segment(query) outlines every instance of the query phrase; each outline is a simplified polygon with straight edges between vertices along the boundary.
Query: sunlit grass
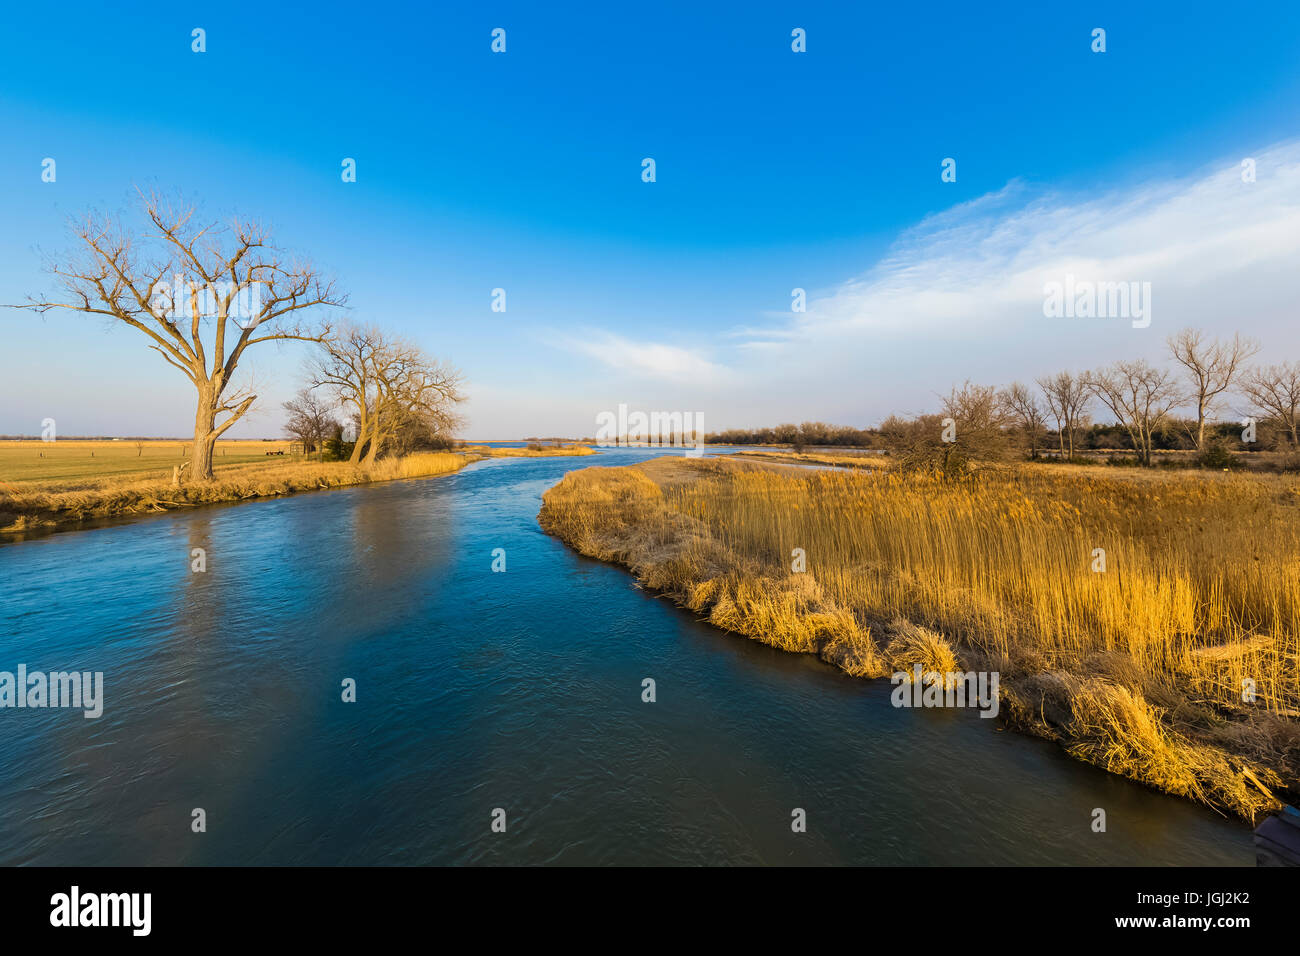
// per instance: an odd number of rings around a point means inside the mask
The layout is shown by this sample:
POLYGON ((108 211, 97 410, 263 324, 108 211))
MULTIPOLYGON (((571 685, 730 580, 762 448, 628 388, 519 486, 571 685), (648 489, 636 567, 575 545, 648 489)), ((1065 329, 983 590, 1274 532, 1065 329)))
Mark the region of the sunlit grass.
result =
POLYGON ((68 488, 65 480, 31 481, 15 486, 0 486, 0 532, 19 532, 70 524, 94 518, 155 513, 204 504, 236 501, 387 480, 435 476, 455 471, 480 458, 476 456, 445 452, 421 452, 398 458, 382 459, 372 467, 354 466, 344 462, 314 462, 280 459, 263 463, 217 466, 214 481, 173 483, 170 477, 109 476, 68 488))
POLYGON ((912 473, 812 472, 721 463, 677 463, 640 469, 589 469, 571 474, 546 496, 542 525, 586 553, 628 564, 650 585, 668 592, 721 626, 794 651, 814 652, 862 676, 880 676, 898 664, 898 637, 906 624, 932 631, 970 667, 1001 671, 1007 716, 1023 727, 1060 739, 1078 756, 1153 785, 1250 816, 1273 803, 1260 780, 1295 787, 1300 748, 1295 719, 1300 709, 1300 480, 1290 477, 1085 470, 1049 466, 988 468, 959 483, 912 473), (807 572, 792 573, 793 549, 805 551, 807 572))
MULTIPOLYGON (((35 440, 0 440, 0 489, 29 482, 62 482, 67 486, 115 476, 169 476, 173 466, 187 462, 192 442, 180 440, 151 440, 138 442, 130 440, 77 440, 60 439, 50 442, 35 440)), ((214 468, 254 463, 283 463, 291 446, 289 441, 219 440, 214 448, 214 468)))

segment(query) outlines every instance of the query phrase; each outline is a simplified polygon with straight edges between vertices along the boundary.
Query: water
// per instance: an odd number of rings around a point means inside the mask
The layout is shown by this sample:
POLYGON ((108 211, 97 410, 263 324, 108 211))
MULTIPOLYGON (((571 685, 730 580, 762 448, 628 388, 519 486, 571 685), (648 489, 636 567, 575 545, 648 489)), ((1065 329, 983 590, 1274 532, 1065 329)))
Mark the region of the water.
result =
POLYGON ((623 448, 592 459, 491 459, 449 476, 204 509, 0 546, 0 669, 104 671, 105 715, 93 721, 72 710, 0 710, 0 864, 856 863, 861 864, 1253 864, 1250 829, 1068 759, 1052 744, 1004 731, 971 712, 900 710, 888 705, 889 683, 854 680, 825 665, 716 631, 639 588, 623 570, 581 558, 537 528, 541 494, 571 468, 642 461, 658 451, 623 448), (207 550, 207 573, 189 572, 192 548, 207 550), (1107 810, 1107 833, 1093 833, 1089 824, 1095 807, 1107 810), (808 833, 791 833, 791 810, 807 810, 808 833), (656 679, 658 703, 640 701, 644 677, 656 679), (191 833, 192 809, 206 810, 207 833, 191 833), (357 703, 340 701, 344 678, 357 681, 357 703), (491 572, 494 548, 506 549, 507 573, 491 572), (495 808, 506 810, 507 833, 489 830, 495 808))

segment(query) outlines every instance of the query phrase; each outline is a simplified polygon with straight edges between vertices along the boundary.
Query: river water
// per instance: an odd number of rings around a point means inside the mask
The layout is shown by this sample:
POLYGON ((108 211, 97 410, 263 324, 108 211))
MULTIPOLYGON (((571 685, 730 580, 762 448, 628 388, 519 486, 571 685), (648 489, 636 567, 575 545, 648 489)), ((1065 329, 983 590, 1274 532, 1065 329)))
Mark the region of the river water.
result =
POLYGON ((454 475, 190 511, 0 546, 0 669, 103 671, 103 717, 87 720, 79 710, 0 709, 0 864, 446 864, 450 863, 651 864, 1254 864, 1249 828, 1070 760, 1052 744, 1005 731, 971 711, 899 710, 889 705, 889 682, 855 680, 823 664, 715 630, 637 586, 625 571, 577 556, 538 529, 541 494, 571 468, 630 463, 659 454, 651 449, 609 449, 599 458, 489 459, 454 475), (194 548, 206 551, 207 571, 190 572, 194 548), (807 833, 791 832, 793 809, 806 812, 807 833), (645 677, 656 680, 657 702, 641 702, 645 677), (356 681, 356 703, 342 702, 342 681, 356 681), (1106 833, 1092 830, 1094 808, 1106 810, 1106 833), (191 829, 194 809, 205 811, 206 833, 191 829), (497 548, 505 550, 506 573, 491 571, 497 548), (505 811, 505 833, 491 830, 496 809, 505 811))

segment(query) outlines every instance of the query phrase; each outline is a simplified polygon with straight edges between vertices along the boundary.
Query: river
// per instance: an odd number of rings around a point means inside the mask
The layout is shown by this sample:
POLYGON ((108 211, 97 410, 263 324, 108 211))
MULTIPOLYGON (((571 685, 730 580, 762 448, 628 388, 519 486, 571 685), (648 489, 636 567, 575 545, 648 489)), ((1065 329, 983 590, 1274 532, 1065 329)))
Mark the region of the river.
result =
POLYGON ((907 710, 890 707, 888 681, 859 681, 815 660, 720 632, 637 586, 625 571, 577 556, 537 526, 541 495, 570 469, 644 461, 655 449, 610 449, 597 458, 495 459, 447 476, 207 508, 0 545, 0 669, 103 671, 105 708, 98 720, 68 709, 0 709, 0 864, 957 864, 1145 864, 1254 865, 1250 828, 1069 759, 1053 744, 1006 731, 971 711, 907 710), (641 702, 645 677, 656 680, 657 702, 641 702), (793 809, 806 812, 807 832, 791 832, 793 809), (206 551, 206 572, 190 571, 195 548, 206 551), (1094 808, 1106 810, 1106 833, 1092 830, 1094 808), (356 681, 356 703, 342 701, 342 681, 356 681), (194 809, 204 810, 207 832, 192 831, 194 809), (505 833, 490 828, 496 809, 505 810, 505 833), (505 550, 505 573, 491 570, 497 548, 505 550))

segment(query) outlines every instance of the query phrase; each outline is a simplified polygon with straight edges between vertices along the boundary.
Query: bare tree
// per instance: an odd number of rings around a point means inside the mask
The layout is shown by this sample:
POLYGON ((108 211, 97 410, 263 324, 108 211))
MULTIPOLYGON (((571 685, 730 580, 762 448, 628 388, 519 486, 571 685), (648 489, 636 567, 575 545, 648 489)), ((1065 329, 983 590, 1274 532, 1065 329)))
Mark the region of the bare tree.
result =
POLYGON ((1020 382, 1015 382, 1004 391, 1000 397, 1005 412, 1010 421, 1023 431, 1029 450, 1031 459, 1037 459, 1038 440, 1045 427, 1046 416, 1044 410, 1030 389, 1020 382))
POLYGON ((952 420, 955 433, 954 440, 947 443, 969 458, 999 459, 1005 454, 1007 442, 1005 429, 1011 420, 996 387, 971 384, 969 380, 959 388, 953 388, 942 404, 944 415, 952 420))
POLYGON ((1257 415, 1285 431, 1293 448, 1300 448, 1300 362, 1295 362, 1251 369, 1242 377, 1241 390, 1254 405, 1257 415))
POLYGON ((1230 342, 1207 340, 1204 331, 1187 328, 1168 338, 1168 346, 1174 359, 1185 367, 1191 388, 1187 399, 1196 406, 1196 432, 1191 436, 1198 452, 1205 452, 1205 430, 1207 421, 1213 414, 1220 398, 1230 387, 1247 360, 1258 351, 1258 344, 1237 334, 1230 342))
POLYGON ((1074 458, 1076 435, 1088 422, 1088 407, 1093 396, 1083 375, 1076 376, 1067 371, 1062 371, 1053 376, 1038 379, 1037 383, 1043 392, 1050 413, 1056 422, 1058 431, 1058 444, 1063 456, 1070 460, 1074 458))
POLYGON ((898 456, 903 467, 915 467, 938 472, 950 478, 964 474, 973 460, 998 460, 1005 454, 1007 443, 1006 426, 1010 420, 996 388, 966 383, 959 388, 955 387, 942 401, 942 415, 921 415, 913 420, 892 416, 881 424, 879 431, 888 449, 898 456))
POLYGON ((305 452, 319 451, 326 439, 336 433, 341 427, 333 413, 333 406, 324 400, 321 394, 309 388, 304 388, 291 400, 282 404, 288 415, 285 428, 287 436, 303 443, 305 452))
POLYGON ((455 368, 431 358, 410 344, 396 342, 387 356, 388 360, 377 365, 377 400, 374 404, 366 462, 371 464, 386 447, 404 433, 417 432, 432 435, 448 435, 460 421, 453 408, 465 399, 460 391, 461 375, 455 368))
POLYGON ((347 323, 330 336, 320 341, 320 351, 310 364, 308 372, 311 389, 325 387, 332 392, 339 403, 351 408, 356 431, 356 438, 350 458, 352 464, 359 462, 365 446, 372 413, 371 408, 376 392, 374 369, 387 345, 380 330, 376 326, 347 323))
POLYGON ((458 422, 453 408, 463 400, 459 371, 426 355, 415 346, 388 335, 374 325, 348 325, 321 341, 321 351, 308 372, 312 388, 328 388, 352 410, 358 433, 350 461, 372 464, 402 429, 416 426, 437 434, 449 432, 458 422))
POLYGON ((944 430, 943 415, 928 414, 910 418, 893 414, 881 423, 878 430, 885 449, 892 455, 898 457, 904 466, 918 465, 929 468, 941 468, 941 443, 944 430))
POLYGON ((309 264, 288 260, 272 245, 269 231, 254 221, 235 219, 226 227, 196 223, 194 207, 174 207, 156 194, 140 195, 143 223, 136 231, 110 217, 90 214, 72 227, 80 244, 64 263, 50 263, 50 271, 58 278, 67 297, 62 301, 32 298, 24 307, 43 313, 58 308, 105 316, 135 329, 152 340, 150 346, 196 387, 197 399, 190 476, 197 480, 212 479, 212 451, 218 438, 246 414, 257 398, 250 387, 230 387, 239 362, 248 348, 267 341, 316 340, 326 331, 324 326, 309 327, 303 320, 318 310, 343 305, 347 300, 309 264))
POLYGON ((1183 398, 1170 371, 1156 368, 1144 360, 1117 362, 1102 370, 1085 373, 1087 384, 1128 433, 1140 461, 1147 466, 1151 466, 1153 437, 1165 423, 1171 410, 1182 402, 1183 398))

